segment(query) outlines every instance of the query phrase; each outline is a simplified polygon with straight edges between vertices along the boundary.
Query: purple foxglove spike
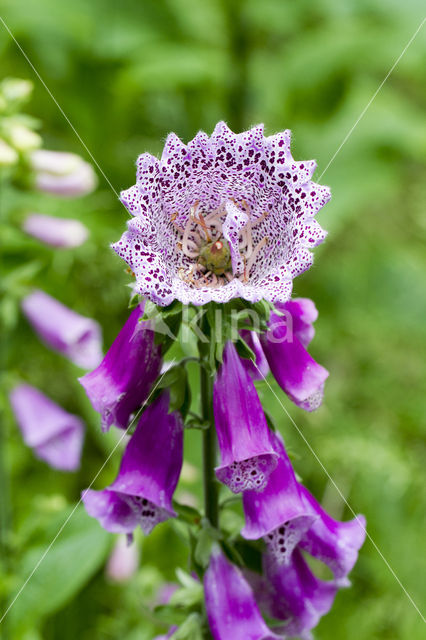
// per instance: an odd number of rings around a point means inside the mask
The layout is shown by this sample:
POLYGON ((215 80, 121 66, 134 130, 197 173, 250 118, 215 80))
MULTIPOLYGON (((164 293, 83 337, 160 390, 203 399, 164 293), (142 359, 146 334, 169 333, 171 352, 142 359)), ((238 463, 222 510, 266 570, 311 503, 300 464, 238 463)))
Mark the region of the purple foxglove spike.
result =
POLYGON ((102 415, 102 428, 105 432, 113 424, 126 430, 131 414, 140 407, 147 398, 154 382, 160 372, 161 364, 161 347, 155 344, 155 335, 148 320, 143 322, 144 303, 135 307, 99 366, 93 371, 79 379, 94 407, 102 415))
POLYGON ((291 313, 292 333, 298 339, 306 349, 316 333, 313 324, 318 319, 318 312, 313 301, 307 298, 296 298, 284 303, 278 303, 274 306, 280 311, 284 312, 291 313))
POLYGON ((68 219, 36 213, 31 213, 25 220, 22 227, 25 232, 46 244, 58 248, 72 248, 77 247, 85 242, 88 236, 88 230, 86 226, 78 220, 68 219))
POLYGON ((296 549, 292 555, 289 563, 284 566, 277 566, 274 559, 265 554, 264 559, 264 574, 269 585, 269 599, 268 614, 275 619, 285 621, 284 625, 275 630, 285 633, 287 637, 296 637, 305 640, 309 640, 313 637, 310 632, 318 623, 321 617, 331 609, 338 587, 334 581, 324 581, 319 579, 313 574, 300 551, 296 549))
POLYGON ((317 517, 311 528, 304 534, 299 544, 301 548, 329 566, 333 573, 336 580, 345 582, 347 576, 357 561, 358 552, 365 540, 366 534, 366 521, 364 515, 358 515, 352 520, 344 522, 337 521, 328 515, 306 488, 300 486, 304 503, 309 512, 317 517))
POLYGON ((205 601, 207 617, 214 640, 266 640, 277 640, 281 637, 274 634, 267 626, 261 615, 252 590, 240 570, 226 559, 222 552, 215 550, 210 559, 210 563, 204 577, 205 601))
POLYGON ((40 337, 48 346, 64 355, 77 365, 87 369, 97 366, 102 358, 101 337, 101 329, 98 323, 92 319, 82 316, 65 306, 55 299, 40 290, 36 290, 22 300, 22 309, 28 320, 40 337))
POLYGON ((173 132, 168 137, 160 160, 146 153, 138 157, 136 184, 121 194, 122 201, 133 217, 121 239, 112 248, 126 261, 135 275, 134 291, 165 307, 176 299, 185 304, 203 305, 211 301, 224 303, 234 298, 241 298, 254 302, 264 299, 274 302, 286 302, 290 298, 293 279, 311 266, 313 259, 311 250, 325 239, 326 234, 313 217, 330 199, 329 188, 314 183, 311 179, 316 166, 314 161, 294 161, 290 151, 290 131, 265 138, 262 124, 240 134, 233 133, 224 122, 219 122, 210 137, 201 131, 186 146, 173 132))
POLYGON ((271 314, 269 324, 269 331, 261 335, 261 343, 273 375, 282 389, 296 405, 308 411, 312 411, 318 408, 322 401, 325 381, 329 374, 327 370, 316 362, 309 354, 298 337, 289 330, 288 318, 271 314))
POLYGON ((305 506, 290 460, 287 455, 282 439, 276 434, 271 434, 275 451, 280 455, 277 466, 271 474, 264 490, 260 493, 253 491, 245 491, 243 495, 243 505, 245 517, 245 525, 240 534, 247 539, 258 539, 263 537, 271 553, 278 564, 285 564, 289 559, 295 547, 318 516, 305 506))
POLYGON ((134 543, 130 544, 124 535, 119 536, 109 557, 105 571, 107 578, 113 582, 122 583, 129 581, 137 571, 139 564, 140 556, 138 546, 134 543))
POLYGON ((108 487, 101 491, 85 490, 81 496, 89 515, 98 519, 103 528, 114 533, 131 533, 139 524, 145 534, 149 534, 156 524, 176 515, 172 505, 172 496, 178 482, 182 464, 183 448, 183 425, 181 417, 177 412, 168 413, 169 403, 168 393, 163 393, 156 401, 145 410, 136 428, 127 445, 116 480, 108 487))
POLYGON ((276 466, 278 457, 271 443, 270 432, 253 382, 241 362, 233 343, 227 342, 223 355, 223 363, 218 372, 214 385, 213 402, 215 423, 218 439, 221 458, 221 465, 215 469, 218 480, 224 483, 235 493, 250 489, 262 490, 266 484, 270 474, 276 466))
POLYGON ((91 192, 96 188, 97 182, 97 178, 92 166, 76 154, 65 152, 59 152, 47 150, 37 150, 32 153, 30 158, 31 166, 35 173, 35 185, 38 190, 64 197, 77 197, 85 195, 91 192))
POLYGON ((51 467, 65 471, 73 471, 79 468, 84 435, 84 425, 78 417, 67 412, 47 397, 37 389, 27 384, 21 384, 13 389, 10 396, 11 404, 25 443, 34 450, 36 456, 48 463, 51 467))
POLYGON ((241 361, 247 371, 253 380, 261 380, 265 378, 269 372, 269 366, 265 355, 261 345, 258 333, 253 331, 243 330, 239 332, 243 339, 255 354, 255 363, 248 359, 242 357, 241 361))

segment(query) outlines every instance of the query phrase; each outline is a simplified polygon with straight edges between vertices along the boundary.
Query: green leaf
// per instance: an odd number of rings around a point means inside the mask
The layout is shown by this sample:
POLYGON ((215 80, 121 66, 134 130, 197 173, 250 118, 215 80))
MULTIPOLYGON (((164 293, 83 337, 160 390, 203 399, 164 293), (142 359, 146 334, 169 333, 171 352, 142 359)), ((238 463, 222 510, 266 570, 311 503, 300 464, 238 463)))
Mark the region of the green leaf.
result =
POLYGON ((45 545, 29 549, 23 557, 18 573, 19 581, 17 585, 16 594, 12 594, 12 600, 26 580, 31 576, 27 583, 20 593, 9 613, 9 623, 16 636, 18 631, 35 626, 35 621, 58 610, 74 597, 97 571, 103 563, 110 545, 110 535, 100 527, 97 521, 87 516, 83 507, 79 506, 73 514, 54 544, 49 548, 51 540, 47 540, 45 545))
MULTIPOLYGON (((196 613, 192 613, 185 621, 176 632, 172 635, 170 640, 203 640, 202 622, 200 616, 196 613)), ((202 588, 200 584, 201 590, 202 588)))

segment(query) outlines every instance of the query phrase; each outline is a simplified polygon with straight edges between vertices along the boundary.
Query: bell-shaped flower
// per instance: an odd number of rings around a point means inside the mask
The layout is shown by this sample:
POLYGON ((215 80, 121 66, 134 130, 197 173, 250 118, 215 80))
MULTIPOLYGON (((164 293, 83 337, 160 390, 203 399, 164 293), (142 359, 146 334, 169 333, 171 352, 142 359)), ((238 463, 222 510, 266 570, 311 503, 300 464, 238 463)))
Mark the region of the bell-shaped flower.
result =
POLYGON ((313 336, 312 322, 316 317, 316 310, 311 300, 304 299, 298 299, 286 303, 276 305, 282 315, 271 313, 268 331, 260 336, 262 347, 273 375, 282 389, 296 405, 308 411, 312 411, 318 408, 322 402, 325 381, 329 374, 327 370, 316 362, 307 351, 306 347, 313 336))
POLYGON ((30 157, 31 168, 35 171, 35 185, 38 190, 64 197, 77 197, 85 195, 93 191, 97 184, 97 178, 92 166, 76 154, 66 152, 62 152, 40 149, 33 152, 30 157))
POLYGON ((161 364, 161 347, 155 344, 155 335, 149 321, 143 321, 144 302, 133 310, 99 366, 93 371, 79 379, 94 407, 102 416, 102 430, 107 431, 112 424, 126 430, 131 414, 140 407, 147 398, 154 382, 160 372, 161 364))
POLYGON ((311 250, 323 241, 326 234, 315 219, 315 215, 330 199, 330 189, 312 182, 316 161, 294 161, 290 149, 290 130, 265 138, 262 124, 237 135, 223 122, 219 122, 211 137, 200 131, 186 146, 173 132, 168 137, 160 160, 145 152, 138 160, 136 184, 121 194, 121 200, 132 216, 127 230, 113 248, 128 264, 135 276, 134 291, 165 307, 176 299, 185 304, 203 305, 211 301, 226 303, 235 297, 254 302, 263 299, 274 302, 285 302, 290 298, 293 279, 311 266, 313 259, 311 250))
POLYGON ((300 485, 303 501, 307 510, 315 519, 312 525, 303 536, 299 544, 301 548, 327 565, 333 573, 336 581, 346 584, 347 576, 357 561, 359 550, 365 541, 366 533, 366 521, 364 515, 357 515, 354 519, 344 522, 334 520, 318 503, 306 488, 300 485))
POLYGON ((67 412, 42 393, 38 389, 26 384, 21 384, 14 388, 10 395, 11 404, 25 443, 32 448, 36 456, 48 463, 51 467, 65 471, 73 471, 79 468, 84 435, 84 424, 78 417, 67 412))
POLYGON ((77 247, 84 243, 88 236, 88 230, 86 226, 78 220, 68 219, 36 213, 31 213, 25 220, 22 226, 23 230, 30 235, 36 238, 45 244, 58 248, 72 248, 77 247))
POLYGON ((269 476, 277 464, 278 455, 271 444, 270 433, 254 383, 241 362, 233 342, 227 342, 223 355, 223 362, 219 369, 214 385, 213 402, 214 416, 221 458, 220 465, 215 471, 219 480, 224 483, 235 493, 246 490, 253 489, 260 491, 265 487, 269 476))
POLYGON ((311 640, 312 636, 310 632, 318 623, 321 617, 331 609, 339 586, 333 581, 325 581, 316 577, 309 567, 300 551, 296 549, 286 565, 277 565, 274 559, 267 553, 264 557, 264 575, 268 593, 262 592, 262 602, 268 601, 267 612, 273 619, 285 621, 283 625, 274 629, 280 633, 284 633, 286 637, 295 637, 304 640, 311 640))
POLYGON ((230 563, 220 550, 215 549, 210 559, 210 563, 204 577, 205 601, 207 616, 212 635, 215 640, 267 640, 278 640, 279 636, 275 635, 267 626, 261 615, 252 590, 242 573, 236 566, 230 563))
POLYGON ((101 491, 87 490, 82 493, 82 499, 89 515, 98 519, 103 528, 110 532, 131 534, 139 524, 146 536, 159 523, 176 515, 172 505, 172 496, 178 482, 182 465, 183 449, 183 421, 178 412, 168 413, 170 395, 166 392, 161 395, 144 412, 125 450, 117 478, 110 486, 101 491))
POLYGON ((101 329, 98 323, 92 319, 82 316, 64 305, 52 297, 40 290, 35 290, 22 300, 22 309, 28 320, 43 342, 53 349, 61 353, 77 365, 83 368, 87 369, 97 366, 102 358, 101 329))
POLYGON ((280 565, 288 562, 295 547, 318 516, 311 511, 305 504, 289 458, 285 450, 284 444, 278 434, 270 434, 275 450, 279 456, 277 466, 272 472, 264 489, 261 493, 253 491, 245 491, 243 495, 243 505, 245 517, 245 525, 240 534, 247 539, 257 539, 264 538, 270 553, 280 565))

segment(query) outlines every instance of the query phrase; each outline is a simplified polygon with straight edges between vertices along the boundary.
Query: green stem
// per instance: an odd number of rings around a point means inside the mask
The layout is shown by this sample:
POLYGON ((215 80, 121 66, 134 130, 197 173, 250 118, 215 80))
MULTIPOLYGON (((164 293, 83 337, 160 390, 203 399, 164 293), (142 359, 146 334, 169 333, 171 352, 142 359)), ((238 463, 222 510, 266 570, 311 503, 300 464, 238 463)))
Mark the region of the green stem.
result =
POLYGON ((218 487, 214 471, 216 460, 216 434, 214 426, 213 411, 212 405, 213 401, 213 382, 209 371, 202 365, 200 369, 201 403, 201 410, 203 419, 209 423, 209 427, 203 430, 203 480, 204 496, 205 516, 213 527, 218 527, 218 487))

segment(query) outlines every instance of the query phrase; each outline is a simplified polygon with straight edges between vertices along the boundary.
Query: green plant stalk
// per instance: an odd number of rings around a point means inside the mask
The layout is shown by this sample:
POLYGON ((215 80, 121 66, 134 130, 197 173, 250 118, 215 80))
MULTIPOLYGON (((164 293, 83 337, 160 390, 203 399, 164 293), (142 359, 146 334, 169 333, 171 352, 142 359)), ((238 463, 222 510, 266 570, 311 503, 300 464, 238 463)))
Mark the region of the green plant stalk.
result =
POLYGON ((205 421, 209 423, 209 427, 202 432, 203 468, 203 480, 204 498, 205 516, 213 527, 217 527, 219 519, 218 494, 218 487, 214 471, 216 460, 216 434, 214 426, 213 411, 213 379, 209 370, 202 363, 200 367, 201 409, 202 416, 205 421))

